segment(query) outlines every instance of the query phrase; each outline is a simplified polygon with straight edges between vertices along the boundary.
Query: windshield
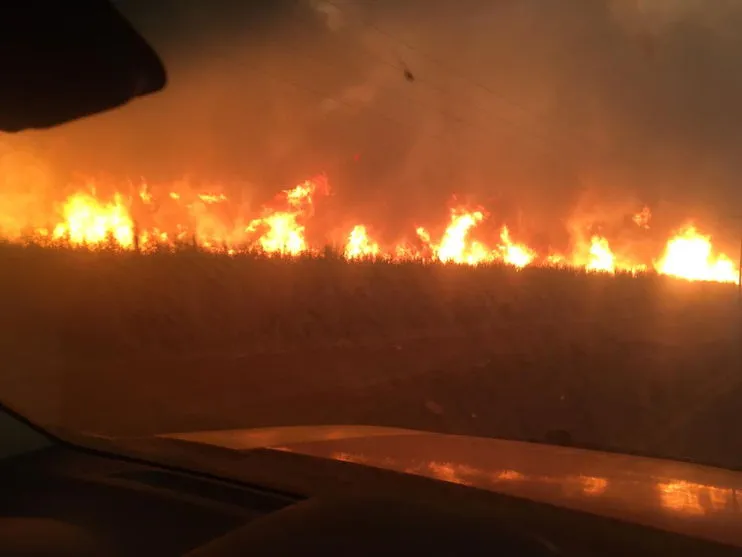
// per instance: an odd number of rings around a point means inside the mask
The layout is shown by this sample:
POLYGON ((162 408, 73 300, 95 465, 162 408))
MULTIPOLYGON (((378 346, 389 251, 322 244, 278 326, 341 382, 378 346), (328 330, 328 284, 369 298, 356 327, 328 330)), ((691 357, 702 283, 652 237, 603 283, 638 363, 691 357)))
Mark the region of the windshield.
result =
POLYGON ((117 5, 162 56, 170 76, 166 90, 116 110, 48 130, 0 135, 0 248, 3 372, 0 376, 0 399, 38 423, 115 436, 292 425, 367 424, 562 444, 742 467, 742 441, 732 432, 740 399, 742 300, 739 289, 742 179, 742 3, 686 0, 541 2, 285 0, 266 2, 120 0, 117 5))

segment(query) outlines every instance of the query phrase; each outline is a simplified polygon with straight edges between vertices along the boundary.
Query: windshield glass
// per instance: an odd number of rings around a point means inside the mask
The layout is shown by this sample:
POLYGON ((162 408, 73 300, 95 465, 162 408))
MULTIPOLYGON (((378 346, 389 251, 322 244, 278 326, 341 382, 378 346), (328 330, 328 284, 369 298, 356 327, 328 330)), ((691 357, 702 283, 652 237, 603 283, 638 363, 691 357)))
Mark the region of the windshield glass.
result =
POLYGON ((269 2, 121 0, 115 4, 162 55, 170 76, 166 90, 116 110, 48 130, 0 135, 0 260, 3 372, 0 376, 0 399, 39 423, 116 436, 289 425, 366 424, 575 445, 742 467, 742 442, 731 432, 740 398, 742 303, 739 287, 742 115, 742 3, 684 0, 551 2, 276 0, 269 2))

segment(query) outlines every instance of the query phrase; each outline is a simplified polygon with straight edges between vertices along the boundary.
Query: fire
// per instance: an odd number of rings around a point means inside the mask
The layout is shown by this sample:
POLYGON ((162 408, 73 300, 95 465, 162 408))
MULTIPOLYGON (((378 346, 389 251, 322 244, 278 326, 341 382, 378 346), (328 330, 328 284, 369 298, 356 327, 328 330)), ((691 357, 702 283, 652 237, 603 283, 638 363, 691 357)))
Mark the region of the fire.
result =
POLYGON ((491 248, 480 242, 470 239, 470 232, 486 218, 483 211, 479 210, 468 212, 461 209, 454 209, 451 213, 450 222, 439 243, 433 243, 429 234, 426 229, 419 227, 416 232, 420 240, 431 249, 436 260, 443 263, 450 263, 474 265, 501 261, 519 268, 529 265, 536 258, 536 252, 525 245, 512 242, 507 225, 502 227, 500 235, 500 242, 495 248, 491 248))
MULTIPOLYGON (((473 265, 490 260, 486 248, 477 242, 468 242, 468 237, 471 230, 485 218, 482 211, 466 212, 459 210, 453 210, 450 223, 445 232, 441 241, 438 245, 432 246, 438 260, 443 263, 450 262, 473 265)), ((429 243, 429 234, 423 229, 418 229, 418 234, 425 242, 429 243)))
POLYGON ((607 272, 614 273, 616 269, 615 266, 615 256, 611 250, 607 240, 599 236, 592 236, 589 252, 589 262, 586 267, 587 270, 592 271, 607 272))
POLYGON ((376 258, 380 253, 380 248, 378 244, 369 240, 365 226, 361 225, 356 225, 350 233, 344 252, 346 259, 376 258))
POLYGON ((505 225, 500 233, 501 247, 503 251, 503 260, 507 263, 519 268, 527 266, 534 260, 536 255, 534 251, 524 245, 511 243, 509 230, 505 225))
MULTIPOLYGON (((39 215, 0 214, 0 233, 9 241, 37 243, 52 246, 59 244, 88 249, 106 246, 122 250, 135 250, 145 253, 158 249, 172 249, 185 242, 204 250, 232 255, 247 251, 288 257, 320 252, 316 246, 309 246, 306 235, 318 197, 330 194, 326 177, 320 175, 284 191, 258 211, 258 216, 248 217, 238 204, 221 191, 194 191, 176 184, 164 189, 154 190, 146 183, 131 189, 132 195, 115 192, 109 196, 98 194, 94 186, 71 194, 46 218, 47 226, 39 227, 39 215), (25 218, 29 228, 20 234, 18 224, 25 218)), ((372 237, 366 224, 360 223, 350 226, 343 240, 342 254, 347 260, 380 259, 391 261, 419 260, 461 265, 504 264, 520 269, 530 266, 570 266, 597 273, 629 272, 635 274, 652 270, 659 274, 695 281, 737 282, 739 270, 733 259, 715 251, 710 236, 700 232, 696 226, 685 226, 668 239, 659 258, 647 261, 623 249, 616 253, 607 237, 601 234, 582 234, 570 252, 543 253, 526 243, 515 240, 508 225, 500 224, 495 232, 491 227, 485 209, 458 206, 450 210, 448 222, 437 239, 422 225, 409 232, 403 240, 393 245, 382 245, 372 237)), ((638 228, 649 232, 650 209, 646 206, 629 218, 638 228)))
POLYGON ((668 242, 664 255, 658 264, 656 269, 659 273, 695 281, 737 282, 738 278, 738 270, 735 266, 734 262, 724 255, 714 256, 710 236, 701 235, 694 226, 690 225, 682 229, 668 242))
POLYGON ((91 194, 80 193, 71 196, 63 205, 61 212, 64 220, 55 226, 53 233, 53 238, 58 239, 66 238, 72 245, 85 245, 92 246, 104 243, 111 240, 120 246, 128 249, 134 247, 134 224, 129 214, 127 207, 123 204, 121 196, 117 194, 111 203, 102 203, 91 194))
POLYGON ((288 206, 288 210, 275 212, 270 209, 265 210, 265 216, 254 220, 246 227, 245 232, 251 234, 262 229, 266 231, 258 240, 260 246, 266 254, 297 255, 307 252, 307 246, 305 238, 305 226, 299 223, 299 219, 310 216, 313 202, 313 195, 322 187, 323 183, 317 180, 308 180, 289 190, 285 190, 283 194, 288 206))

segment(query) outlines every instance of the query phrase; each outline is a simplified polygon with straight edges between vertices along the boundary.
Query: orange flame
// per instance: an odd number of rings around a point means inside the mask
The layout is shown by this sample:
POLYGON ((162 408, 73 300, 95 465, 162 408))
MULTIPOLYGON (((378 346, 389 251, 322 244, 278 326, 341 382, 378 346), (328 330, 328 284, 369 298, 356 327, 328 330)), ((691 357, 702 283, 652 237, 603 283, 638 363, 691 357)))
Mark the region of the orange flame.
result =
POLYGON ((520 268, 527 266, 534 260, 536 256, 535 252, 526 246, 521 244, 514 244, 510 239, 509 229, 505 225, 502 229, 500 237, 501 241, 501 248, 503 252, 503 258, 505 262, 520 268))
POLYGON ((380 253, 380 248, 378 244, 369 240, 365 226, 361 225, 356 225, 349 236, 344 252, 346 259, 376 258, 380 253))
POLYGON ((80 193, 73 195, 67 199, 62 208, 63 222, 56 225, 52 235, 56 239, 66 239, 73 245, 83 245, 92 246, 112 240, 120 246, 129 249, 134 247, 134 224, 127 207, 123 204, 121 195, 117 194, 111 203, 102 203, 92 195, 80 193))
MULTIPOLYGON (((317 253, 317 249, 308 245, 305 232, 314 211, 316 197, 329 194, 329 186, 324 175, 303 182, 279 194, 274 203, 263 207, 258 217, 243 219, 242 215, 232 222, 223 214, 235 208, 231 200, 219 191, 195 192, 169 186, 159 197, 146 182, 134 189, 130 197, 115 192, 110 198, 98 195, 94 188, 76 192, 66 198, 44 227, 38 227, 39 215, 22 215, 9 211, 9 206, 1 205, 8 215, 0 213, 0 230, 9 241, 29 241, 28 235, 21 236, 19 222, 29 222, 30 241, 48 245, 64 244, 91 249, 106 245, 124 250, 148 251, 161 248, 170 249, 180 242, 191 242, 208 251, 231 254, 255 249, 267 255, 295 256, 306 253, 317 253), (140 218, 137 211, 146 213, 140 218)), ((526 243, 514 241, 507 225, 499 227, 499 236, 489 243, 480 239, 487 214, 483 209, 469 210, 457 207, 451 210, 448 223, 438 241, 434 240, 426 227, 418 227, 405 241, 393 246, 383 246, 370 236, 367 226, 361 223, 353 225, 344 240, 343 254, 346 259, 425 260, 449 264, 478 265, 497 262, 521 268, 533 265, 568 265, 592 272, 612 273, 621 272, 641 273, 650 269, 659 274, 695 281, 737 282, 739 269, 732 259, 715 251, 710 236, 703 234, 694 226, 685 226, 667 240, 663 254, 649 265, 629 253, 615 254, 607 237, 597 234, 581 237, 570 252, 541 254, 526 243)), ((651 212, 647 206, 630 218, 639 227, 648 231, 651 212)))
POLYGON ((276 212, 268 209, 262 218, 255 219, 246 227, 245 231, 250 234, 262 229, 267 230, 259 239, 259 244, 266 254, 298 255, 307 251, 307 246, 305 238, 305 226, 299 223, 300 219, 310 216, 313 203, 313 195, 324 186, 324 182, 317 180, 308 180, 291 189, 283 191, 283 196, 288 204, 289 210, 276 212))
POLYGON ((735 266, 734 262, 724 255, 714 256, 710 236, 700 235, 694 226, 687 226, 679 231, 667 244, 665 252, 656 268, 659 273, 689 280, 701 281, 738 282, 738 270, 735 266))
POLYGON ((586 267, 587 270, 614 273, 616 269, 615 266, 615 256, 611 250, 607 239, 599 236, 592 236, 589 254, 589 262, 586 267))

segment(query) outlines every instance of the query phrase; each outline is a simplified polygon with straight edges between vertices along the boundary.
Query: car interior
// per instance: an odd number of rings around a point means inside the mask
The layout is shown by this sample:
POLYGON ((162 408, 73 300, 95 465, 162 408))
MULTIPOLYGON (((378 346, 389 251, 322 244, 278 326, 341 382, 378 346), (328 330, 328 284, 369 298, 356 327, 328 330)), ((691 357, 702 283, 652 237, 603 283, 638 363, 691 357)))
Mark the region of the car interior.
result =
MULTIPOLYGON (((87 555, 143 555, 204 557, 272 555, 452 555, 545 556, 631 555, 716 556, 738 554, 738 549, 695 538, 446 482, 356 464, 270 450, 234 451, 158 439, 158 457, 122 448, 126 445, 70 442, 37 427, 9 409, 1 409, 0 420, 0 555, 27 556, 87 555), (183 463, 196 461, 198 468, 183 463)), ((107 2, 87 0, 75 5, 102 21, 94 34, 65 3, 27 2, 15 4, 16 18, 0 18, 4 77, 0 86, 0 106, 17 108, 0 113, 0 130, 12 131, 56 125, 112 108, 165 87, 166 75, 160 59, 107 2), (42 37, 60 48, 40 48, 42 37)))
POLYGON ((155 464, 129 450, 118 456, 104 446, 80 447, 47 434, 7 409, 0 416, 2 439, 0 470, 3 497, 0 503, 0 555, 181 555, 192 556, 330 554, 374 555, 400 551, 431 555, 737 555, 734 548, 681 535, 446 482, 348 463, 269 450, 237 451, 214 448, 189 448, 181 442, 161 440, 167 446, 172 445, 171 456, 196 451, 202 470, 220 470, 218 474, 187 469, 176 465, 183 459, 165 457, 166 464, 155 464), (287 485, 304 486, 292 493, 250 482, 251 470, 274 470, 276 478, 288 477, 287 485))

